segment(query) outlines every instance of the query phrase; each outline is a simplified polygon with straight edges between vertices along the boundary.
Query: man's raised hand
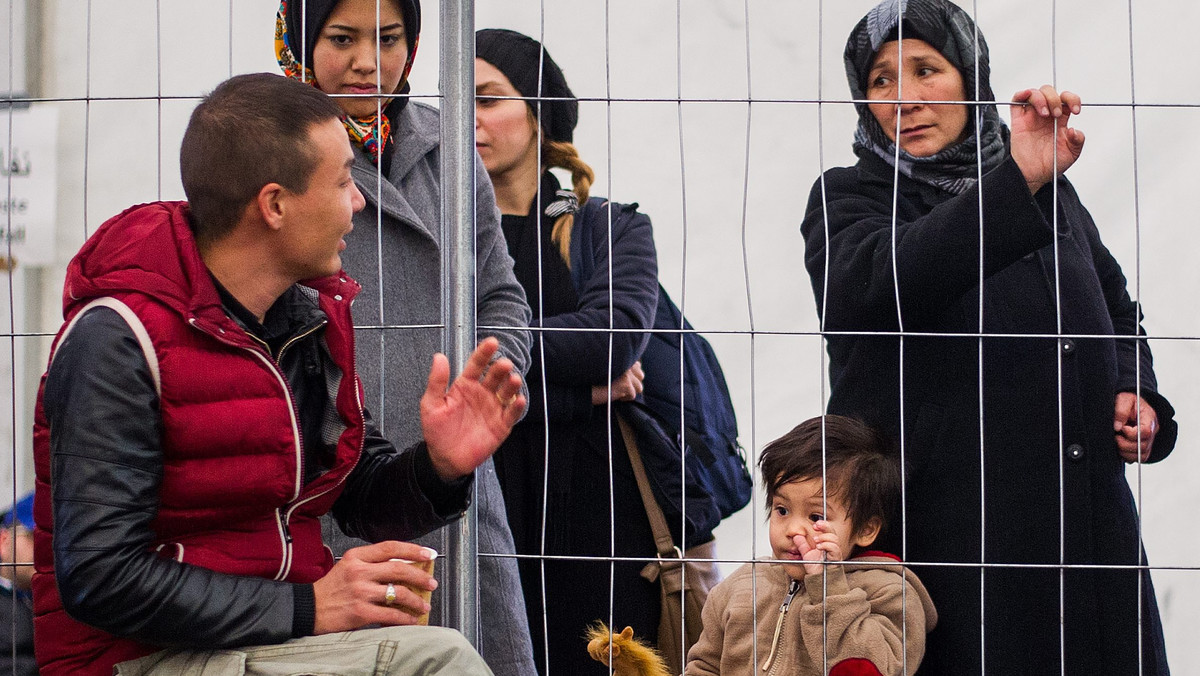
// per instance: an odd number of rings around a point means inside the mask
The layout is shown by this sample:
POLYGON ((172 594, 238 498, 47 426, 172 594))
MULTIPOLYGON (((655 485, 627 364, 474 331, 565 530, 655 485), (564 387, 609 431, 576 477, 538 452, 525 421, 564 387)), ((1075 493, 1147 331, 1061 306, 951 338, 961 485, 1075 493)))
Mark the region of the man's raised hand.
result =
POLYGON ((505 358, 493 359, 499 348, 498 340, 490 337, 479 344, 454 382, 449 384, 449 362, 443 354, 435 354, 425 393, 420 402, 420 416, 424 437, 434 469, 443 480, 450 481, 469 474, 495 452, 519 419, 526 406, 526 399, 521 393, 521 378, 510 359, 505 358))

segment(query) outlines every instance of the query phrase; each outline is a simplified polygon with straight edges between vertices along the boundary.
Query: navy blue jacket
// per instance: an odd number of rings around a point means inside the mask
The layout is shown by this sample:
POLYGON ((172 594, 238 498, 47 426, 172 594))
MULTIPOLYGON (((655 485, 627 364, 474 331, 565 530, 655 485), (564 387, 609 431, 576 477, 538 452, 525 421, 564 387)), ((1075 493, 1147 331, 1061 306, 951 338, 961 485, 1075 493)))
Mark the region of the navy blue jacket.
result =
MULTIPOLYGON (((540 247, 532 257, 525 248, 515 254, 518 281, 540 284, 541 274, 524 266, 559 267, 551 277, 572 288, 526 289, 528 297, 548 299, 544 318, 534 302, 532 364, 529 371, 530 410, 497 452, 495 461, 518 554, 598 557, 593 561, 522 559, 519 564, 534 646, 549 644, 549 663, 541 650, 535 650, 540 671, 577 674, 606 673, 580 647, 579 639, 592 621, 608 617, 611 597, 613 620, 643 636, 657 635, 661 601, 658 586, 639 576, 646 561, 656 558, 655 544, 621 435, 606 406, 591 404, 592 387, 608 385, 642 356, 654 319, 658 296, 656 256, 650 220, 633 205, 612 204, 611 219, 607 208, 588 208, 589 218, 577 218, 571 230, 570 275, 560 274, 563 263, 558 248, 547 240, 552 219, 543 218, 540 247), (610 565, 607 556, 635 558, 610 565), (575 297, 573 308, 563 311, 575 297)), ((558 184, 546 181, 542 187, 543 198, 553 199, 558 184)), ((527 222, 510 236, 523 237, 535 224, 527 222)), ((510 252, 522 247, 519 242, 509 241, 510 252)), ((542 213, 540 204, 531 213, 542 213)))
MULTIPOLYGON (((638 204, 624 205, 592 197, 594 217, 573 226, 570 250, 571 264, 578 301, 577 311, 533 320, 529 325, 542 339, 544 350, 532 350, 530 379, 543 373, 543 363, 551 365, 546 374, 547 395, 544 402, 532 395, 528 418, 538 417, 545 403, 553 420, 568 420, 592 415, 591 386, 608 384, 631 367, 640 357, 649 339, 648 330, 653 326, 658 296, 657 261, 650 218, 637 211, 638 204), (612 243, 610 256, 608 211, 607 204, 612 204, 612 243), (609 274, 610 259, 612 284, 611 319, 610 325, 609 274)), ((544 255, 559 255, 554 250, 547 250, 544 255)))

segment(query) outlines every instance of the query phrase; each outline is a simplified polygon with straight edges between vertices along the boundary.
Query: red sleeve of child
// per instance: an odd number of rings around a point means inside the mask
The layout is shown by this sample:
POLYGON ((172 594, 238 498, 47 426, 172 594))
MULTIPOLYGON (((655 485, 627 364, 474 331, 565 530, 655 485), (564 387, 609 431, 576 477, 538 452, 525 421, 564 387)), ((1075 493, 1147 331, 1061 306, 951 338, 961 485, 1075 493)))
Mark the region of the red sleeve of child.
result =
POLYGON ((835 665, 829 672, 829 676, 883 676, 874 664, 869 660, 861 658, 851 658, 842 661, 835 665))

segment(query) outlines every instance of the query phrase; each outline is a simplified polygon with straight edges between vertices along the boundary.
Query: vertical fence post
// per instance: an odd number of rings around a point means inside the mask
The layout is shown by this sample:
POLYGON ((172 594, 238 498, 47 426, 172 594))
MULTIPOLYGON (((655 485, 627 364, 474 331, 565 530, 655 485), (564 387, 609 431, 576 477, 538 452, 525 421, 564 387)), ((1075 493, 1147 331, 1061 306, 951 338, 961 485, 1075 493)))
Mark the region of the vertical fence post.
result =
MULTIPOLYGON (((442 307, 446 349, 454 375, 460 372, 476 342, 474 76, 474 23, 473 0, 442 0, 440 4, 441 174, 442 200, 442 307)), ((456 529, 450 529, 448 568, 445 572, 451 597, 446 621, 448 625, 459 629, 476 648, 480 647, 477 604, 478 578, 478 500, 473 500, 467 514, 456 529)))

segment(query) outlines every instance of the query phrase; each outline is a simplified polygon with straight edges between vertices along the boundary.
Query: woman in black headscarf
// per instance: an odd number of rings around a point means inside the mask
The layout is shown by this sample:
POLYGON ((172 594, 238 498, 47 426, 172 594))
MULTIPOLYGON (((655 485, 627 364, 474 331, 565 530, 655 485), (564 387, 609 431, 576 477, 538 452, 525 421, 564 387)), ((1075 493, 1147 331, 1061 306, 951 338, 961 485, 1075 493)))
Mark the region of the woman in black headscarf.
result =
POLYGON ((633 399, 641 392, 643 375, 639 361, 649 337, 658 299, 656 254, 650 220, 633 206, 589 196, 593 173, 571 143, 579 107, 559 67, 538 41, 510 30, 484 29, 476 35, 476 145, 494 185, 507 247, 533 311, 534 344, 529 372, 530 410, 494 456, 518 554, 596 558, 592 559, 521 559, 521 575, 539 671, 552 674, 607 674, 608 669, 588 656, 584 635, 588 625, 598 619, 651 640, 657 634, 661 603, 658 585, 640 576, 646 560, 656 557, 655 544, 626 449, 608 403, 633 399), (550 168, 559 166, 571 173, 572 190, 563 190, 550 168), (608 563, 608 556, 644 559, 608 563))
MULTIPOLYGON (((416 54, 421 22, 420 0, 283 0, 277 16, 274 46, 283 73, 330 93, 344 112, 342 120, 355 152, 351 173, 368 206, 356 215, 343 257, 344 268, 363 285, 354 307, 357 322, 387 328, 361 331, 355 352, 366 404, 392 439, 412 445, 423 438, 415 412, 425 385, 421 369, 442 346, 440 131, 438 110, 409 96, 407 77, 416 54)), ((490 182, 481 166, 476 166, 476 316, 479 337, 496 336, 503 352, 522 371, 528 367, 529 310, 505 248, 490 182)), ((512 557, 486 556, 479 558, 481 653, 497 676, 523 676, 535 670, 516 564, 512 557)), ((513 546, 499 485, 490 460, 477 471, 475 494, 479 507, 479 551, 485 554, 513 554, 513 546)), ((338 553, 355 544, 327 523, 326 540, 338 553)), ((444 529, 420 538, 420 544, 443 549, 444 529)), ((443 603, 435 603, 431 622, 441 623, 443 603)), ((439 578, 459 561, 437 566, 439 578)))
POLYGON ((886 0, 861 19, 844 50, 848 79, 860 118, 854 145, 858 164, 828 171, 814 186, 802 227, 810 276, 830 353, 831 413, 858 415, 902 438, 908 472, 904 518, 892 546, 910 562, 959 564, 916 567, 938 607, 939 625, 929 637, 922 673, 1129 673, 1167 674, 1161 626, 1148 572, 1114 567, 1145 565, 1135 505, 1124 475, 1124 463, 1161 461, 1174 447, 1177 431, 1170 404, 1157 393, 1151 356, 1123 275, 1070 182, 1062 175, 1079 157, 1085 137, 1068 123, 1081 110, 1079 97, 1047 86, 1015 94, 1011 130, 999 119, 990 85, 987 47, 968 14, 945 0, 886 0))

